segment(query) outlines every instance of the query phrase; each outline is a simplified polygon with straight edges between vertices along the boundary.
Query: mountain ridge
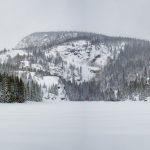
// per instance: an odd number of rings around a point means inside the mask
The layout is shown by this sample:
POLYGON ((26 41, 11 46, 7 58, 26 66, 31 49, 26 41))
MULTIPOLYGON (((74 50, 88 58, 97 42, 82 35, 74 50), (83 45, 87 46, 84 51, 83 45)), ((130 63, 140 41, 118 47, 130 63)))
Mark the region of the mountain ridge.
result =
MULTIPOLYGON (((129 37, 114 36, 110 36, 98 33, 91 32, 73 31, 51 31, 47 32, 34 32, 23 38, 13 49, 24 49, 27 47, 21 47, 19 46, 21 42, 27 42, 28 44, 28 40, 32 40, 27 38, 32 37, 34 38, 35 37, 44 39, 46 37, 52 38, 54 35, 54 40, 53 38, 54 42, 56 40, 60 40, 56 38, 58 37, 56 36, 66 36, 70 38, 72 39, 70 40, 77 40, 77 38, 84 38, 86 39, 88 35, 89 37, 88 41, 89 39, 90 41, 93 36, 100 38, 100 40, 106 39, 107 40, 112 40, 110 39, 118 40, 122 40, 126 41, 133 40, 146 41, 150 41, 148 40, 135 38, 129 37)), ((57 44, 61 44, 69 41, 65 40, 59 43, 57 44)), ((37 42, 41 42, 39 41, 37 41, 37 42)), ((36 44, 35 47, 37 46, 36 44)), ((36 39, 35 41, 36 43, 36 39)), ((49 40, 48 42, 50 42, 49 40)))

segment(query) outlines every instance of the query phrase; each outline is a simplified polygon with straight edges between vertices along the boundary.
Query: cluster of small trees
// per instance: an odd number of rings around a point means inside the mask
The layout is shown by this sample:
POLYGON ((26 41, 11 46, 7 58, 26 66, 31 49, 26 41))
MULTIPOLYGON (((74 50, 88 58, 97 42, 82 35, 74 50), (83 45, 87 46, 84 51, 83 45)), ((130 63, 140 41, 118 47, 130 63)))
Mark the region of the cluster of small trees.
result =
POLYGON ((42 90, 40 85, 37 84, 39 83, 37 83, 32 80, 30 81, 26 84, 25 95, 25 99, 28 101, 34 101, 38 102, 42 101, 42 94, 43 96, 42 90))
POLYGON ((25 94, 24 96, 25 90, 25 86, 22 80, 17 77, 11 76, 6 75, 8 74, 0 74, 0 102, 9 103, 11 103, 16 102, 21 103, 25 101, 25 94))
POLYGON ((48 88, 48 93, 51 93, 55 95, 58 95, 58 85, 54 84, 52 86, 48 88))
MULTIPOLYGON (((70 81, 67 81, 63 80, 63 82, 65 86, 65 90, 67 95, 71 101, 98 101, 102 100, 109 101, 114 101, 118 100, 119 96, 118 98, 119 95, 116 95, 114 90, 112 88, 106 89, 105 90, 101 89, 101 87, 100 83, 93 79, 94 80, 92 80, 88 82, 79 83, 78 85, 78 83, 74 83, 70 81)), ((119 94, 119 91, 116 92, 119 94)))
POLYGON ((28 100, 29 101, 41 101, 42 99, 41 90, 39 86, 35 83, 32 81, 29 86, 29 84, 25 84, 21 79, 16 76, 10 75, 3 73, 5 74, 0 74, 0 102, 5 103, 12 103, 16 102, 18 103, 22 103, 28 100))

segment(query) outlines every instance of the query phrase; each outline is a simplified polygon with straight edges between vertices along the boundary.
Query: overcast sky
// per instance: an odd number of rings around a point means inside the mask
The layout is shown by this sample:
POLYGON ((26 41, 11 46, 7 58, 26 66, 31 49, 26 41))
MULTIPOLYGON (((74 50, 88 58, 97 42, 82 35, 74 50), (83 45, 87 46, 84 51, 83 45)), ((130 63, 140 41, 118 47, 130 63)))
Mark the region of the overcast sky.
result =
POLYGON ((33 32, 40 31, 74 30, 87 31, 96 32, 109 35, 118 35, 135 37, 142 38, 150 40, 150 1, 148 0, 0 0, 0 48, 6 47, 7 48, 14 47, 16 43, 22 39, 25 36, 33 32))

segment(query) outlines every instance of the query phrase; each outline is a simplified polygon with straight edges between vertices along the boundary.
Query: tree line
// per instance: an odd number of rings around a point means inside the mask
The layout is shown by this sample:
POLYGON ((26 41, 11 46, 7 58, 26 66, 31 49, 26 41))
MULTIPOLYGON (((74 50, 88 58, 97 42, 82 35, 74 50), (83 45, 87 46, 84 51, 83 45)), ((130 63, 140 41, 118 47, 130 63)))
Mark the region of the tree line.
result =
POLYGON ((0 73, 0 102, 3 103, 22 103, 26 101, 40 101, 42 100, 42 96, 41 87, 36 83, 32 81, 31 81, 27 83, 23 82, 23 80, 22 79, 18 77, 13 75, 3 74, 0 73))

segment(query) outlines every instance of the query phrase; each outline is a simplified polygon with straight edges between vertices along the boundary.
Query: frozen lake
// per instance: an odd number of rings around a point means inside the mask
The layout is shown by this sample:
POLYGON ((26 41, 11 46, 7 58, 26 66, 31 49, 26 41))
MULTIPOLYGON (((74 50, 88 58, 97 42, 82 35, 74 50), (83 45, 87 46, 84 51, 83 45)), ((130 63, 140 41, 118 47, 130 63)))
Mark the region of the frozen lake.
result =
POLYGON ((148 102, 81 102, 55 102, 47 104, 43 103, 19 104, 0 104, 0 148, 3 150, 150 150, 150 103, 148 102))

